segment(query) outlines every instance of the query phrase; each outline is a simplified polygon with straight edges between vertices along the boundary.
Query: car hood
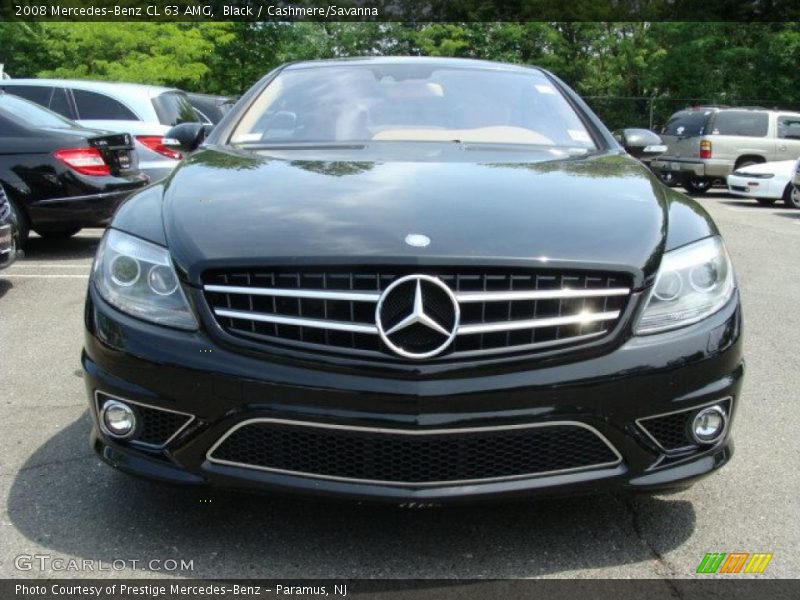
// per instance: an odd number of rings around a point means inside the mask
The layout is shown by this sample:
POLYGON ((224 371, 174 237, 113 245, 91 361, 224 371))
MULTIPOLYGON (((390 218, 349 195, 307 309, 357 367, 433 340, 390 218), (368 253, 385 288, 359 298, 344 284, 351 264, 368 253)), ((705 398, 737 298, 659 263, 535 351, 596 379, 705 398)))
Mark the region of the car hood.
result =
POLYGON ((198 285, 202 271, 210 267, 291 264, 507 264, 624 270, 642 285, 657 269, 666 238, 667 212, 664 188, 639 162, 618 154, 557 160, 493 155, 494 160, 450 160, 447 156, 432 160, 307 160, 294 153, 277 156, 209 147, 183 162, 165 183, 163 214, 166 240, 178 268, 191 283, 198 285), (409 234, 422 234, 431 240, 427 247, 415 247, 404 241, 409 234))

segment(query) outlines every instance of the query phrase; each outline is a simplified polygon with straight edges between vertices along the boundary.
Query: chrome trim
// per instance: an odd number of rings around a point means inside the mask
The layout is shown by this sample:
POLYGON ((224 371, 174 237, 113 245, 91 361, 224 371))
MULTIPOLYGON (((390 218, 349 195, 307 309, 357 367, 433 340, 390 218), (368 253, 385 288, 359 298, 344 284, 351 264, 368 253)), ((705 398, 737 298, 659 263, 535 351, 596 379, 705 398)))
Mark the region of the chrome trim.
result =
POLYGON ((436 277, 425 275, 408 275, 395 280, 382 293, 375 309, 375 321, 378 333, 384 344, 396 354, 405 358, 414 359, 422 359, 434 357, 440 354, 449 347, 458 334, 461 316, 459 303, 449 286, 436 277), (392 342, 390 335, 415 324, 419 324, 446 337, 445 341, 433 350, 421 353, 412 353, 397 345, 392 342), (387 331, 384 327, 381 314, 385 301, 397 287, 409 281, 415 281, 416 285, 412 310, 406 317, 387 331), (450 300, 453 312, 453 323, 449 331, 444 329, 442 325, 425 312, 423 294, 421 284, 424 280, 442 290, 450 300))
POLYGON ((724 408, 721 404, 716 404, 700 410, 694 416, 692 425, 690 427, 690 434, 697 444, 703 446, 712 446, 718 442, 726 433, 728 416, 724 408), (698 416, 707 412, 712 412, 718 414, 722 419, 723 426, 720 432, 713 438, 705 440, 698 438, 693 425, 698 416))
POLYGON ((103 432, 115 439, 122 440, 130 439, 137 431, 138 425, 138 419, 134 409, 130 407, 126 403, 116 399, 107 399, 99 410, 98 417, 98 423, 103 432), (105 422, 105 414, 110 406, 120 406, 132 414, 133 422, 131 429, 125 434, 121 434, 111 431, 107 426, 105 422))
POLYGON ((464 358, 474 356, 482 356, 496 354, 504 354, 559 346, 572 343, 585 341, 608 334, 608 330, 604 330, 582 335, 563 338, 562 339, 537 342, 526 344, 512 344, 505 346, 480 350, 462 351, 454 352, 444 357, 446 358, 464 358))
POLYGON ((682 453, 699 448, 701 444, 694 444, 672 449, 667 449, 662 446, 654 436, 650 433, 642 422, 675 414, 689 412, 700 409, 709 407, 726 402, 729 402, 728 410, 725 414, 725 425, 722 433, 716 441, 710 444, 703 445, 709 447, 724 439, 728 432, 730 421, 730 415, 732 411, 733 399, 732 395, 719 399, 698 405, 640 418, 635 419, 635 423, 644 434, 665 454, 673 455, 682 453))
POLYGON ((270 288, 217 285, 204 285, 204 291, 237 294, 247 294, 265 296, 299 298, 325 300, 360 301, 365 302, 377 302, 380 297, 380 293, 321 290, 270 288))
POLYGON ((539 328, 575 324, 591 323, 599 321, 612 320, 616 319, 620 316, 620 311, 608 311, 610 312, 581 314, 562 317, 557 317, 538 319, 504 321, 500 322, 468 325, 459 326, 458 333, 463 335, 468 334, 486 333, 539 328))
POLYGON ((548 290, 514 291, 476 292, 462 292, 454 294, 460 303, 490 302, 558 299, 587 298, 628 295, 630 288, 606 288, 604 289, 570 289, 548 290))
POLYGON ((225 309, 214 309, 214 313, 218 316, 285 325, 291 325, 360 333, 377 334, 379 329, 374 325, 352 323, 328 320, 310 319, 299 317, 291 317, 280 315, 225 309))
POLYGON ((111 192, 103 192, 95 194, 75 196, 52 198, 40 200, 33 203, 37 206, 42 205, 58 204, 57 203, 81 201, 87 200, 102 199, 123 196, 127 193, 130 193, 139 189, 138 187, 133 187, 128 189, 111 192))
POLYGON ((288 475, 354 483, 363 483, 401 487, 429 487, 476 484, 515 480, 615 467, 622 463, 622 456, 608 439, 594 427, 578 421, 555 421, 539 423, 481 427, 417 430, 344 425, 331 424, 270 418, 254 418, 240 422, 229 429, 206 453, 206 458, 210 463, 288 475), (588 430, 598 437, 611 451, 617 457, 616 461, 566 469, 518 475, 466 480, 451 480, 431 482, 405 482, 376 480, 325 475, 260 466, 213 458, 212 454, 229 437, 241 428, 255 423, 270 423, 300 427, 355 431, 383 434, 415 436, 457 434, 472 432, 484 432, 539 428, 557 426, 575 426, 588 430))
POLYGON ((94 412, 101 430, 116 439, 120 439, 119 437, 107 432, 103 426, 100 416, 100 394, 110 399, 125 403, 152 409, 181 415, 189 417, 187 421, 180 427, 161 445, 151 444, 128 438, 130 444, 145 448, 162 450, 190 425, 197 418, 192 414, 148 404, 113 395, 104 391, 96 389, 94 392, 94 412))

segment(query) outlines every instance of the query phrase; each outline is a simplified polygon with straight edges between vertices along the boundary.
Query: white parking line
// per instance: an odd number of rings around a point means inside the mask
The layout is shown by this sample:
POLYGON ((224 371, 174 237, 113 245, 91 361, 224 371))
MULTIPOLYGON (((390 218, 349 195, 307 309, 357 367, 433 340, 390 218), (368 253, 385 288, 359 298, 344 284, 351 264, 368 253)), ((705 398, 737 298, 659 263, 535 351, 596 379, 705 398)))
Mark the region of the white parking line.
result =
POLYGON ((68 264, 49 264, 29 263, 22 261, 24 262, 18 262, 11 266, 10 269, 40 268, 69 268, 90 269, 90 264, 76 264, 72 265, 68 264))
POLYGON ((22 274, 8 272, 0 273, 0 279, 25 278, 38 278, 42 279, 59 278, 71 278, 86 279, 90 276, 87 274, 22 274))

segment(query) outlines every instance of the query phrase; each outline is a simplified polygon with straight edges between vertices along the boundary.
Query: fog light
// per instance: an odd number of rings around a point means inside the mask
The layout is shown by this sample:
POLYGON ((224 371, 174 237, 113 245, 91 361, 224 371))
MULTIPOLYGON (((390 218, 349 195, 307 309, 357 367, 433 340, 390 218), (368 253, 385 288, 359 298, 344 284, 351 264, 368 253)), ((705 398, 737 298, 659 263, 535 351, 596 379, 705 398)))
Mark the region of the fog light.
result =
POLYGON ((699 411, 695 416, 692 422, 691 433, 696 442, 703 444, 710 444, 719 441, 725 430, 727 416, 721 406, 713 406, 699 411))
POLYGON ((121 402, 114 400, 109 400, 104 403, 101 411, 100 417, 105 430, 114 437, 123 438, 130 436, 134 431, 136 424, 136 417, 134 411, 127 405, 121 402))

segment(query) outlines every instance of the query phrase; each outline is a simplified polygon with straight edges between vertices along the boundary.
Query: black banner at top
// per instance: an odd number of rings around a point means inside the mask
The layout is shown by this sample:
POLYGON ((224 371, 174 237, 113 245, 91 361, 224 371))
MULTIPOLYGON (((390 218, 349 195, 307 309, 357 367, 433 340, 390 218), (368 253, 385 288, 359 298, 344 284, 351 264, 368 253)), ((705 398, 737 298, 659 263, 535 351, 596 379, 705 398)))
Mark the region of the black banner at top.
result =
POLYGON ((174 22, 191 21, 373 21, 436 22, 507 21, 716 21, 766 22, 800 21, 800 3, 794 0, 450 0, 121 0, 5 0, 0 9, 0 20, 41 21, 152 21, 174 22))

